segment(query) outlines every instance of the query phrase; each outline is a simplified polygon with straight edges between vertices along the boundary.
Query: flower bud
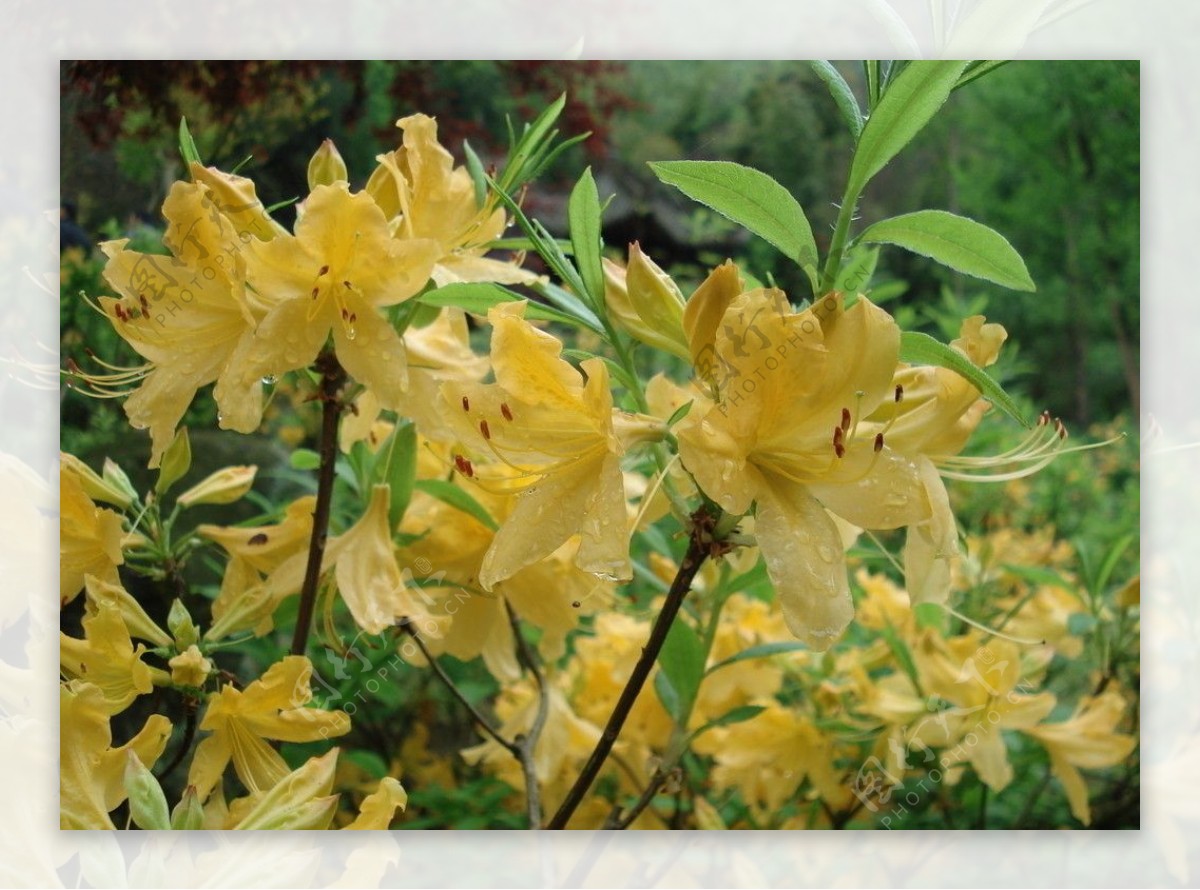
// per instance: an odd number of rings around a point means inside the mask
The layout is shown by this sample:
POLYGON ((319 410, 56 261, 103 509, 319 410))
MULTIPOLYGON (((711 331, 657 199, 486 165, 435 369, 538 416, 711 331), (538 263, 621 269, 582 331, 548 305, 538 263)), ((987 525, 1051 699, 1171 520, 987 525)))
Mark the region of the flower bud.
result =
POLYGON ((102 478, 104 482, 131 500, 136 499, 137 495, 136 490, 127 476, 116 463, 106 457, 102 471, 102 478))
POLYGON ((174 639, 177 649, 182 650, 195 644, 199 638, 199 634, 189 612, 180 600, 176 599, 172 603, 167 620, 168 629, 174 639))
POLYGON ((339 181, 344 182, 348 181, 348 172, 345 162, 331 139, 325 139, 319 148, 310 159, 307 172, 308 183, 310 191, 321 185, 331 185, 339 181))
POLYGON ((197 688, 202 688, 213 669, 212 661, 204 657, 196 645, 192 644, 182 653, 170 659, 168 663, 171 669, 171 680, 176 685, 197 688))
POLYGON ((177 503, 184 508, 200 504, 227 504, 238 500, 250 490, 257 470, 257 466, 232 466, 218 470, 182 494, 177 499, 177 503))
POLYGON ((188 784, 180 801, 171 813, 171 822, 170 827, 174 830, 196 830, 204 827, 204 811, 197 795, 195 786, 188 784))
POLYGON ((160 463, 158 480, 155 485, 155 492, 161 496, 177 481, 185 475, 190 468, 192 460, 189 437, 186 427, 180 427, 171 443, 164 452, 160 463))
POLYGON ((60 452, 60 459, 62 467, 73 474, 78 480, 85 493, 94 501, 102 501, 124 509, 130 506, 132 499, 129 495, 97 474, 80 459, 65 452, 60 452))
POLYGON ((624 269, 606 258, 603 262, 605 281, 605 302, 609 318, 618 326, 642 342, 684 358, 688 357, 682 326, 682 295, 668 277, 642 254, 635 243, 631 248, 629 269, 624 269), (634 255, 642 258, 641 268, 634 270, 634 255), (659 274, 645 267, 646 262, 659 274), (673 307, 678 298, 677 311, 673 307))
POLYGON ((168 830, 171 826, 167 802, 161 786, 149 769, 145 767, 134 751, 130 749, 127 754, 124 782, 129 802, 130 817, 137 826, 144 830, 168 830))

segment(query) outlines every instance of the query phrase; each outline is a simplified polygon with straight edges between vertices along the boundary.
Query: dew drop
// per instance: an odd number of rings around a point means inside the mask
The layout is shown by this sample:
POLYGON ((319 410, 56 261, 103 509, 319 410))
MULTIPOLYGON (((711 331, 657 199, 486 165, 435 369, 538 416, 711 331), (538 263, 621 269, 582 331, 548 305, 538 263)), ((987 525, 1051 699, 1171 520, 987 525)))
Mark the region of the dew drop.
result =
POLYGON ((818 554, 823 561, 827 563, 833 563, 834 555, 832 548, 822 543, 818 548, 818 554))
POLYGON ((345 330, 346 338, 352 341, 356 339, 357 333, 356 328, 352 325, 347 325, 345 330))
POLYGON ((276 383, 277 379, 276 375, 267 375, 262 378, 261 382, 265 385, 272 385, 276 383))

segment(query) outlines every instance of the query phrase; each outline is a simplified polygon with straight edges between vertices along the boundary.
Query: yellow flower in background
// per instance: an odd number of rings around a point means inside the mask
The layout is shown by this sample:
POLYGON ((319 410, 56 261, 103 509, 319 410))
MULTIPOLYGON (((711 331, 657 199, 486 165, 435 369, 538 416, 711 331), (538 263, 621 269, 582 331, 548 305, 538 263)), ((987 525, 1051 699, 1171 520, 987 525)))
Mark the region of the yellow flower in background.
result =
POLYGON ((308 742, 327 739, 345 734, 351 727, 346 713, 303 707, 312 698, 309 684, 313 669, 308 659, 302 656, 288 656, 270 667, 262 677, 240 690, 228 685, 210 696, 199 729, 213 733, 198 744, 189 769, 188 783, 195 786, 201 801, 207 797, 231 760, 242 784, 253 793, 268 791, 287 776, 289 771, 283 759, 266 741, 308 742))
POLYGON ((1108 691, 1098 696, 1083 699, 1070 719, 1059 723, 1042 724, 1028 730, 1028 734, 1038 740, 1048 750, 1052 770, 1065 789, 1073 815, 1086 826, 1091 822, 1086 783, 1079 772, 1079 768, 1098 769, 1114 766, 1126 759, 1137 745, 1137 737, 1116 731, 1126 712, 1126 703, 1120 692, 1108 691))
POLYGON ((439 286, 452 283, 486 281, 508 284, 529 283, 538 277, 515 264, 486 258, 487 245, 502 236, 507 224, 504 210, 496 207, 495 199, 486 200, 482 207, 477 203, 474 183, 465 167, 455 167, 452 156, 437 140, 436 120, 421 113, 398 120, 397 126, 404 132, 400 149, 378 156, 379 165, 368 180, 366 190, 382 208, 398 238, 433 240, 438 246, 437 261, 430 275, 439 286))
POLYGON ((280 235, 266 242, 252 241, 245 250, 247 285, 267 309, 252 338, 245 341, 230 360, 241 388, 234 402, 224 405, 223 427, 252 432, 262 420, 262 399, 254 385, 264 379, 311 365, 332 333, 337 359, 355 380, 371 388, 385 408, 399 405, 407 381, 404 343, 380 310, 412 297, 425 285, 437 255, 437 244, 428 240, 391 238, 383 212, 366 192, 350 193, 345 183, 317 186, 299 208, 294 234, 280 235))
POLYGON ((157 466, 198 389, 216 381, 215 396, 220 410, 228 414, 235 402, 261 394, 260 382, 243 383, 230 359, 240 343, 250 339, 257 321, 244 292, 245 249, 234 223, 222 213, 202 183, 175 182, 161 208, 168 225, 162 241, 172 251, 169 257, 127 250, 127 239, 105 242, 100 247, 108 258, 103 277, 121 298, 100 297, 99 304, 117 331, 148 363, 136 368, 107 367, 111 373, 83 376, 98 395, 122 395, 124 386, 141 382, 124 403, 132 427, 150 430, 152 445, 150 467, 157 466))
POLYGON ((103 694, 109 716, 119 713, 131 705, 136 696, 151 692, 154 674, 165 680, 163 672, 146 665, 141 659, 146 650, 144 644, 134 646, 118 605, 111 601, 101 601, 96 604, 94 611, 83 618, 84 639, 79 640, 60 632, 60 669, 67 678, 83 680, 97 686, 103 694))
POLYGON ((359 814, 350 824, 345 826, 345 830, 387 830, 390 826, 397 809, 403 810, 407 808, 408 795, 399 781, 391 777, 384 777, 380 781, 376 790, 365 798, 359 808, 359 814))
POLYGON ((716 403, 706 411, 690 411, 677 428, 681 459, 703 491, 730 514, 745 514, 756 504, 755 533, 791 633, 818 649, 829 648, 853 616, 841 532, 827 511, 858 527, 888 529, 928 520, 930 507, 914 464, 890 448, 881 432, 860 430, 861 421, 894 393, 892 379, 899 351, 899 330, 889 315, 862 297, 847 311, 839 294, 831 294, 803 313, 792 312, 781 290, 756 289, 731 297, 737 274, 720 267, 692 298, 683 317, 698 377, 713 389, 716 403))
POLYGON ((203 656, 197 645, 192 644, 183 652, 170 659, 168 663, 171 670, 171 681, 178 685, 197 688, 203 688, 208 677, 213 672, 214 667, 211 661, 203 656))
POLYGON ((118 584, 117 566, 123 564, 122 543, 124 534, 121 516, 112 510, 99 508, 85 492, 78 476, 64 465, 60 469, 60 607, 69 604, 84 587, 86 576, 91 575, 106 583, 118 584))
POLYGON ((109 704, 102 690, 94 684, 81 681, 60 684, 60 829, 115 829, 108 814, 123 802, 127 795, 124 778, 128 752, 133 751, 142 763, 152 766, 163 752, 171 734, 171 723, 165 716, 155 714, 149 717, 139 732, 124 745, 114 748, 109 720, 109 704))
MULTIPOLYGON (((601 359, 588 359, 581 364, 587 379, 561 357, 562 342, 524 321, 524 302, 514 301, 497 305, 488 312, 492 328, 491 358, 496 380, 494 384, 446 384, 442 386, 443 411, 472 456, 478 455, 505 464, 527 480, 515 508, 496 536, 484 560, 479 579, 485 591, 554 551, 575 533, 582 537, 574 563, 581 569, 609 580, 627 580, 633 576, 628 554, 629 526, 620 457, 637 442, 658 439, 666 432, 663 423, 653 418, 614 410, 607 368, 601 359)), ((512 475, 503 480, 507 491, 513 488, 512 475)))

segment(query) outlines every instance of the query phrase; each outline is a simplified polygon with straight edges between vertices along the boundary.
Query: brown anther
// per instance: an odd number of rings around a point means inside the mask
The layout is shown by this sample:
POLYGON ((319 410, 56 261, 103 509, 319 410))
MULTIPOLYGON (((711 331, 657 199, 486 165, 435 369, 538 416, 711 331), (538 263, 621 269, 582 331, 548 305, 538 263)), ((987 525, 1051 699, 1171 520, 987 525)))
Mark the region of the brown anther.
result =
POLYGON ((326 275, 329 271, 329 265, 323 265, 318 272, 318 277, 326 275))
POLYGON ((841 417, 840 428, 843 432, 848 430, 850 427, 852 419, 851 414, 848 408, 843 407, 841 417))
POLYGON ((894 397, 894 401, 897 403, 901 402, 903 397, 904 392, 902 384, 897 384, 895 388, 894 397))
POLYGON ((576 600, 571 603, 572 608, 573 608, 577 609, 581 607, 581 602, 577 600, 576 600))
POLYGON ((147 299, 144 294, 139 294, 139 300, 143 313, 147 315, 149 314, 149 303, 147 299))
POLYGON ((94 359, 96 358, 96 354, 90 347, 84 346, 83 348, 86 355, 90 358, 94 359))
POLYGON ((845 447, 841 442, 835 441, 834 444, 834 448, 836 457, 840 459, 844 457, 846 451, 845 447))
POLYGON ((314 286, 311 292, 311 296, 314 300, 318 298, 319 294, 319 287, 314 286))
POLYGON ((884 438, 883 433, 878 433, 875 438, 874 443, 874 450, 877 454, 881 451, 884 446, 884 438))
POLYGON ((348 320, 350 324, 354 324, 357 320, 357 316, 355 312, 350 312, 348 320))
POLYGON ((464 412, 469 412, 470 408, 468 396, 463 395, 461 401, 464 412))
POLYGON ((480 430, 485 439, 491 439, 490 429, 486 420, 480 420, 480 430))
POLYGON ((844 431, 842 427, 839 426, 834 428, 833 437, 833 441, 835 444, 844 443, 844 431))
POLYGON ((248 545, 262 545, 268 543, 268 534, 261 532, 259 532, 247 540, 248 545))
POLYGON ((69 371, 74 374, 81 374, 81 369, 74 359, 68 356, 66 359, 66 365, 69 371))
POLYGON ((350 319, 350 314, 347 309, 343 308, 341 311, 341 316, 343 320, 348 322, 350 319))
POLYGON ((501 403, 500 409, 502 414, 506 420, 511 421, 513 420, 513 416, 511 411, 507 403, 501 403))
POLYGON ((121 303, 114 303, 114 311, 120 321, 125 322, 129 319, 121 303))
POLYGON ((470 461, 464 458, 463 461, 463 474, 469 478, 473 478, 474 474, 473 467, 470 461))
POLYGON ((346 280, 342 282, 345 288, 350 289, 352 289, 352 284, 347 280, 346 280))

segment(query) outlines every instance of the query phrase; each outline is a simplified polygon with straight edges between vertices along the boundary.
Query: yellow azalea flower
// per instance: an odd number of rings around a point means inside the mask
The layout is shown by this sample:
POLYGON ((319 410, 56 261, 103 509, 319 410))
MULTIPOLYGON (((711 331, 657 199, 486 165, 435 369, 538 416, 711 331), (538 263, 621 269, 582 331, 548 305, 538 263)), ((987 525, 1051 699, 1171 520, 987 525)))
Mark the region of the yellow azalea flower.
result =
POLYGON ((439 286, 456 282, 490 281, 505 284, 529 283, 537 277, 514 264, 485 258, 487 244, 501 237, 507 225, 505 212, 496 206, 494 197, 481 207, 477 204, 473 180, 465 167, 455 167, 452 156, 437 140, 436 120, 421 113, 397 121, 403 133, 402 147, 377 157, 379 164, 368 181, 366 191, 373 196, 391 222, 397 238, 431 239, 438 244, 438 257, 431 276, 439 286))
POLYGON ((86 494, 95 501, 102 501, 113 505, 123 510, 129 507, 132 502, 130 495, 99 475, 78 458, 66 452, 60 452, 60 461, 63 468, 76 476, 86 494))
POLYGON ((294 234, 280 235, 266 242, 252 241, 245 250, 247 283, 267 309, 252 338, 246 340, 230 360, 238 375, 241 388, 235 403, 224 405, 223 426, 245 432, 254 431, 262 418, 261 379, 311 365, 332 333, 337 359, 355 380, 371 388, 385 408, 393 408, 400 404, 406 382, 404 343, 380 310, 412 297, 427 283, 438 247, 430 240, 398 240, 391 237, 382 211, 367 193, 351 193, 345 183, 317 186, 299 208, 294 234))
POLYGON ((344 734, 351 728, 346 713, 303 707, 311 699, 310 680, 313 666, 304 656, 288 656, 270 667, 262 677, 240 691, 228 685, 210 696, 199 729, 213 733, 200 742, 193 757, 188 778, 202 800, 208 796, 231 760, 242 784, 253 793, 268 791, 286 777, 289 771, 283 759, 265 740, 307 742, 327 739, 344 734))
MULTIPOLYGON (((377 634, 394 625, 401 617, 409 617, 418 621, 423 628, 436 627, 436 621, 428 620, 427 609, 408 588, 396 559, 389 520, 390 485, 376 485, 368 509, 352 527, 342 534, 329 539, 323 557, 321 573, 333 570, 337 589, 358 626, 368 633, 377 634)), ((297 553, 286 561, 266 580, 265 589, 274 602, 299 592, 306 571, 307 551, 297 553)))
POLYGON ((1125 715, 1126 704, 1119 692, 1109 691, 1082 701, 1071 718, 1059 723, 1041 724, 1026 731, 1048 750, 1052 770, 1065 789, 1073 815, 1085 825, 1090 825, 1090 811, 1087 788, 1079 768, 1098 769, 1114 766, 1126 759, 1137 745, 1136 737, 1115 731, 1125 715))
POLYGON ((962 760, 970 762, 981 780, 994 791, 1000 791, 1011 782, 1013 775, 1002 733, 1006 729, 1029 731, 1050 713, 1057 699, 1049 691, 1027 696, 1016 691, 1023 672, 1021 653, 1016 644, 994 637, 982 644, 980 635, 973 633, 944 641, 927 634, 913 652, 923 689, 952 703, 958 710, 952 714, 959 738, 958 746, 943 755, 942 766, 949 766, 962 760))
POLYGON ((216 471, 177 497, 177 503, 185 508, 202 504, 226 504, 235 502, 245 495, 252 487, 257 471, 257 466, 229 466, 216 471))
POLYGON ((197 527, 197 534, 221 545, 230 555, 219 594, 212 607, 213 623, 204 638, 209 641, 215 641, 239 630, 253 628, 257 636, 267 633, 273 626, 271 617, 283 596, 274 599, 264 585, 264 576, 271 574, 287 560, 297 554, 306 554, 311 536, 315 497, 305 496, 289 504, 282 523, 253 527, 224 527, 204 524, 197 527))
MULTIPOLYGON (((110 373, 83 377, 98 394, 121 395, 121 387, 140 381, 140 385, 124 402, 131 426, 151 431, 152 449, 150 466, 157 466, 196 390, 216 380, 215 396, 220 410, 229 412, 231 402, 249 397, 229 360, 240 342, 249 341, 256 321, 244 293, 244 248, 234 224, 218 210, 203 185, 178 181, 172 187, 161 209, 168 225, 162 241, 171 251, 170 257, 146 254, 126 249, 127 239, 106 242, 100 246, 108 259, 103 276, 121 298, 100 297, 99 304, 118 332, 148 363, 135 369, 108 366, 110 373)), ((257 379, 250 387, 257 398, 262 388, 257 379)))
POLYGON ((404 810, 407 805, 408 795, 398 780, 391 777, 384 777, 379 783, 377 790, 365 798, 359 808, 359 814, 349 825, 345 826, 345 830, 387 830, 390 826, 397 809, 404 810))
POLYGON ((91 682, 74 681, 60 685, 60 829, 115 829, 108 814, 126 799, 124 776, 128 752, 133 751, 142 763, 152 766, 163 752, 171 734, 171 724, 165 716, 155 714, 149 717, 139 732, 124 745, 113 748, 108 701, 100 688, 91 682))
MULTIPOLYGON (((422 595, 439 599, 429 610, 451 616, 449 626, 443 629, 441 638, 427 642, 433 654, 448 653, 464 661, 481 655, 493 676, 503 680, 515 680, 521 673, 515 654, 515 643, 505 604, 510 603, 518 616, 542 630, 538 646, 545 660, 554 661, 563 655, 567 634, 578 626, 578 618, 609 598, 609 585, 572 565, 578 543, 570 540, 544 559, 522 569, 495 585, 490 595, 478 589, 479 575, 484 558, 495 538, 495 533, 473 516, 427 494, 416 491, 400 529, 416 538, 404 551, 405 563, 435 567, 437 574, 429 578, 421 589, 422 595)), ((504 522, 516 498, 486 491, 460 476, 456 481, 498 521, 504 522)))
POLYGON ((206 200, 206 208, 214 208, 231 223, 241 244, 247 243, 251 238, 262 241, 270 240, 278 235, 286 235, 286 229, 270 217, 257 195, 254 182, 248 178, 191 162, 189 166, 189 172, 194 182, 203 188, 206 200))
POLYGON ((60 469, 60 605, 64 606, 73 600, 84 587, 86 576, 91 575, 101 581, 113 584, 119 583, 117 566, 124 562, 121 543, 124 535, 121 516, 113 511, 98 507, 86 493, 77 475, 64 467, 60 469))
POLYGON ((145 612, 141 605, 122 586, 102 581, 94 576, 90 575, 86 577, 86 615, 91 616, 99 615, 99 609, 106 605, 111 605, 118 609, 129 636, 147 641, 159 646, 170 646, 173 642, 171 636, 157 625, 145 612))
POLYGON ((339 795, 331 794, 339 750, 334 748, 323 755, 311 758, 299 768, 286 774, 270 787, 230 803, 228 810, 228 828, 236 830, 323 830, 329 828, 337 811, 339 795))
MULTIPOLYGON (((582 362, 587 379, 560 357, 562 343, 523 320, 524 302, 515 301, 496 305, 488 313, 493 328, 491 354, 496 384, 446 384, 441 388, 446 414, 472 455, 484 455, 518 470, 528 480, 515 508, 496 536, 484 560, 478 581, 485 590, 553 552, 575 533, 582 537, 574 562, 581 569, 611 580, 627 580, 633 576, 628 554, 629 525, 620 458, 629 446, 663 436, 663 423, 652 418, 614 410, 607 369, 599 358, 582 362)), ((460 469, 473 467, 465 458, 460 469)))
MULTIPOLYGON (((408 356, 409 388, 397 410, 398 414, 412 419, 423 437, 441 440, 453 440, 452 432, 445 420, 438 391, 443 382, 452 381, 468 383, 480 381, 488 373, 489 363, 486 357, 476 355, 471 349, 465 313, 458 309, 444 308, 433 322, 422 327, 408 327, 403 337, 408 356)), ((356 400, 354 410, 342 420, 340 443, 342 449, 347 452, 354 441, 369 439, 376 426, 382 407, 377 397, 368 389, 356 400)))
POLYGON ((694 295, 684 319, 698 376, 715 390, 716 402, 707 410, 689 412, 677 428, 681 458, 703 491, 730 514, 745 514, 756 504, 755 534, 790 631, 817 650, 829 647, 853 615, 840 530, 827 511, 858 527, 888 529, 928 520, 931 511, 915 466, 888 446, 881 433, 860 431, 860 421, 893 393, 892 378, 899 351, 899 330, 888 314, 862 297, 847 311, 839 294, 831 294, 803 313, 792 312, 781 290, 755 289, 730 298, 734 281, 721 266, 694 295), (719 318, 708 304, 692 308, 698 299, 727 307, 719 318))
POLYGON ((109 715, 119 713, 129 706, 137 696, 151 691, 155 673, 165 680, 165 675, 142 662, 146 647, 141 644, 134 646, 118 605, 110 601, 102 601, 97 604, 94 612, 84 617, 82 622, 85 639, 79 640, 60 632, 60 669, 67 678, 84 680, 97 686, 104 695, 109 715))

